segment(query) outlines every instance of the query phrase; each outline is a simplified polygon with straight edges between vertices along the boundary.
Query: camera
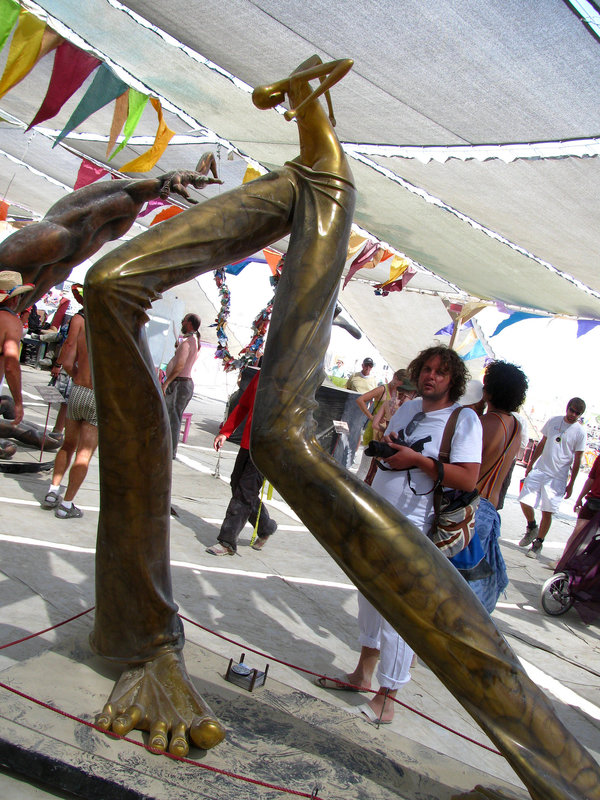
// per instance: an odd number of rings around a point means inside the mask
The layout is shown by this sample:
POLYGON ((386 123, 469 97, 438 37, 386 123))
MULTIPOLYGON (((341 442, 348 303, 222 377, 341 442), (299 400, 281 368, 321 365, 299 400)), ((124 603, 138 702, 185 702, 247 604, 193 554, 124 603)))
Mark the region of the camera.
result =
MULTIPOLYGON (((387 458, 395 454, 397 450, 390 446, 387 442, 372 440, 364 451, 366 456, 380 458, 387 458)), ((398 444, 402 444, 402 442, 398 442, 398 444)))

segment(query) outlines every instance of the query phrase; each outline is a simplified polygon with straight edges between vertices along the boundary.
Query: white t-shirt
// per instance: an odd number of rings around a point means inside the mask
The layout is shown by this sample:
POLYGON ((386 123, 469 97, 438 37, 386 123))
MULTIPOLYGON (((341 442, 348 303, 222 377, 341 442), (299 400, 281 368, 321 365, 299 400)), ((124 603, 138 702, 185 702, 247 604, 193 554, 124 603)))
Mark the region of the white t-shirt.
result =
POLYGON ((547 439, 542 454, 534 464, 534 468, 550 476, 562 479, 566 483, 568 479, 569 471, 575 453, 585 450, 587 436, 585 430, 579 422, 568 424, 563 417, 558 416, 549 419, 542 428, 542 433, 547 439))
MULTIPOLYGON (((379 468, 372 484, 374 489, 394 506, 422 531, 431 523, 433 515, 433 489, 434 482, 425 472, 412 467, 409 471, 386 471, 379 468), (419 494, 412 493, 410 486, 419 494)), ((459 415, 451 444, 450 463, 481 463, 482 453, 482 428, 478 416, 472 409, 464 408, 459 415)), ((414 447, 420 440, 429 436, 431 440, 423 444, 422 455, 438 459, 440 446, 445 426, 452 411, 460 405, 456 403, 450 407, 427 413, 424 419, 418 423, 410 435, 404 437, 408 444, 414 447)), ((398 433, 406 428, 415 415, 422 411, 422 399, 418 398, 404 403, 393 416, 387 429, 387 433, 398 433)))

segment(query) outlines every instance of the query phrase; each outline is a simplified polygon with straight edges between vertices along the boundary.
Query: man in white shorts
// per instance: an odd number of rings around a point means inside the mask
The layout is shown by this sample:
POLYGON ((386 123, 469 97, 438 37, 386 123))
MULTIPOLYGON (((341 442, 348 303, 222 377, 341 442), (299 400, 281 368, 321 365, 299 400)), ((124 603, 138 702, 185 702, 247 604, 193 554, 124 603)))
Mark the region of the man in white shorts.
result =
POLYGON ((557 512, 563 498, 569 499, 580 467, 581 458, 586 445, 586 431, 578 422, 587 405, 581 398, 575 397, 568 402, 565 417, 551 417, 542 428, 543 437, 538 444, 527 467, 523 487, 519 497, 521 507, 527 521, 527 531, 519 543, 520 547, 532 546, 526 555, 531 558, 537 558, 541 552, 544 540, 550 528, 553 514, 557 512), (541 520, 539 528, 535 519, 534 508, 541 507, 541 520))

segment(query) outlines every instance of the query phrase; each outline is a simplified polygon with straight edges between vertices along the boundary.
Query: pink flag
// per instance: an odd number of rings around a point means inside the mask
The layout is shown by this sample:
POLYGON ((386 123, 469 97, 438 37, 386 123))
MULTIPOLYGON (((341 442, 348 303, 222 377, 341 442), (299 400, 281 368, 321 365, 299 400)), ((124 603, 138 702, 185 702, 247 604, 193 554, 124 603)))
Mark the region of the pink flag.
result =
POLYGON ((83 159, 77 177, 74 187, 74 190, 84 187, 98 180, 109 172, 85 159, 83 159))
POLYGON ((92 71, 100 65, 100 61, 67 41, 63 41, 56 49, 52 74, 45 98, 41 106, 27 130, 36 125, 55 116, 66 102, 82 84, 92 71))

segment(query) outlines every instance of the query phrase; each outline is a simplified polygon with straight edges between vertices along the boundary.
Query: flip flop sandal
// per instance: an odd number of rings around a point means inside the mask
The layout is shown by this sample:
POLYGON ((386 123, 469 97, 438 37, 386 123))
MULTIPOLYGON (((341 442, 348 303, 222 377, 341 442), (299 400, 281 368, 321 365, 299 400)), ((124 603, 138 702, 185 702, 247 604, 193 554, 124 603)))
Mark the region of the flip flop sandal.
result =
POLYGON ((334 678, 329 678, 325 676, 315 678, 314 684, 322 688, 332 690, 341 690, 353 692, 358 692, 363 691, 363 689, 349 684, 348 677, 347 675, 345 676, 337 676, 334 678))

